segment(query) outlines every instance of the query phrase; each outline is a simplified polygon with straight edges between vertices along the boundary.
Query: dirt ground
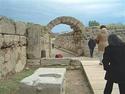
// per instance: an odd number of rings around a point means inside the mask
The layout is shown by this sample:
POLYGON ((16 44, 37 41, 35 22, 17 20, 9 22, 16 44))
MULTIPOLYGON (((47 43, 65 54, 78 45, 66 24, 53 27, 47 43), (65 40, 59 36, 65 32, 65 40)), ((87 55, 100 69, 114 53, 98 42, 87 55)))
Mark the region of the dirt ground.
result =
POLYGON ((83 72, 81 71, 83 70, 68 70, 66 74, 66 94, 93 94, 90 88, 89 89, 89 85, 83 72))

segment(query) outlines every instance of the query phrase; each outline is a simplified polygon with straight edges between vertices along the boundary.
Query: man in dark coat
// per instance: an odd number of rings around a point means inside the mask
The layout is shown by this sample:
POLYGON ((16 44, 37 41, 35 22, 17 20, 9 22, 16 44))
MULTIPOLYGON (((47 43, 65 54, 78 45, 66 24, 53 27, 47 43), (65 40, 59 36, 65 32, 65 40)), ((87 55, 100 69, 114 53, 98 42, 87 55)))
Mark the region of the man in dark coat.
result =
POLYGON ((120 92, 120 94, 125 94, 125 43, 123 42, 122 41, 119 37, 114 34, 113 34, 109 36, 108 41, 109 44, 105 49, 103 56, 103 60, 102 60, 104 68, 105 71, 106 69, 106 73, 105 78, 107 81, 104 92, 104 94, 111 94, 113 85, 113 83, 118 83, 120 92))
POLYGON ((90 52, 90 56, 93 57, 94 47, 95 49, 96 43, 96 42, 94 38, 93 37, 89 39, 88 44, 90 52))

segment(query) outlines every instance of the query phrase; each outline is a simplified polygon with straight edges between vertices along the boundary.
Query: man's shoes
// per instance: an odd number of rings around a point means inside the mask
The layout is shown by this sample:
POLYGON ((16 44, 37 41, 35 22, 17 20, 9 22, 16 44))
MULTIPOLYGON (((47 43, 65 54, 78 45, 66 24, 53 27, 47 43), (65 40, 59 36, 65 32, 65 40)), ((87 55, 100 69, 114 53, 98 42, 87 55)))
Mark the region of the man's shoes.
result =
POLYGON ((104 65, 101 63, 99 63, 99 65, 104 65))

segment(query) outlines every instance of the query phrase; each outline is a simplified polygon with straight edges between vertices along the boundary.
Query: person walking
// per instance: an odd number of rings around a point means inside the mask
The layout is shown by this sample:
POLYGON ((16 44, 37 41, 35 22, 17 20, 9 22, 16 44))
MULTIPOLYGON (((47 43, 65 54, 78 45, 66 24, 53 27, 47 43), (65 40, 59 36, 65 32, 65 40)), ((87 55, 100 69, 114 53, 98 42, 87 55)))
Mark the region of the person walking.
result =
POLYGON ((117 35, 113 34, 111 34, 108 39, 108 42, 109 44, 105 49, 103 56, 103 61, 102 59, 104 69, 106 72, 105 76, 105 80, 107 80, 107 82, 104 90, 104 94, 111 94, 113 86, 113 83, 118 83, 120 94, 125 94, 125 44, 117 35))
POLYGON ((96 42, 94 38, 92 37, 91 37, 88 42, 88 45, 90 53, 90 56, 92 59, 93 55, 94 49, 96 45, 96 42))
POLYGON ((105 47, 108 46, 108 34, 109 36, 108 30, 107 30, 105 25, 101 25, 100 28, 101 31, 97 34, 96 43, 97 41, 98 47, 98 55, 100 62, 99 64, 102 65, 102 60, 105 47))

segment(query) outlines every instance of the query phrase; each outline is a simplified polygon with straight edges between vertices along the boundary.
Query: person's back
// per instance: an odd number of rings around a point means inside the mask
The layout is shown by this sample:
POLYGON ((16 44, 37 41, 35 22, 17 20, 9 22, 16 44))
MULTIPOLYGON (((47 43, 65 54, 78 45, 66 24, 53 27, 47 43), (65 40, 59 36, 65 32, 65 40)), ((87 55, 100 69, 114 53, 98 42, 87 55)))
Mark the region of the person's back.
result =
POLYGON ((93 37, 89 39, 88 44, 90 52, 90 56, 93 57, 94 47, 95 49, 96 43, 96 42, 94 38, 93 37))
POLYGON ((119 46, 108 46, 108 47, 110 50, 110 64, 111 70, 113 74, 115 82, 118 82, 125 81, 125 45, 121 45, 119 46))
POLYGON ((90 38, 90 41, 89 39, 88 44, 89 48, 93 48, 92 49, 96 46, 96 42, 95 39, 90 38))
POLYGON ((120 91, 120 94, 125 94, 125 43, 116 35, 115 34, 111 34, 108 38, 108 42, 109 44, 105 49, 103 56, 103 60, 102 60, 104 68, 104 70, 106 70, 105 78, 107 81, 104 92, 104 94, 111 94, 112 89, 114 81, 116 83, 118 83, 120 91))

